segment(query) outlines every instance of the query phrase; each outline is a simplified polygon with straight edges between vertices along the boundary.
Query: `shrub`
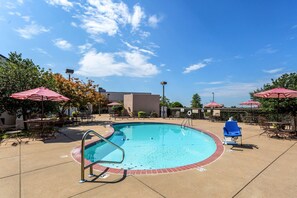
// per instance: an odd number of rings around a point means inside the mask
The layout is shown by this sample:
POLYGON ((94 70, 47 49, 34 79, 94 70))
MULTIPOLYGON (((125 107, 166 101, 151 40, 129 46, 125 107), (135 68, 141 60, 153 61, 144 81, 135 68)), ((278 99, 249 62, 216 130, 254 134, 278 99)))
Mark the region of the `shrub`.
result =
POLYGON ((123 106, 113 106, 112 109, 114 112, 115 113, 119 114, 119 112, 120 114, 123 109, 123 106))
POLYGON ((157 118, 158 116, 159 115, 155 112, 152 112, 150 116, 154 118, 157 118))
POLYGON ((146 112, 142 111, 139 111, 138 114, 138 118, 145 118, 146 116, 146 112))

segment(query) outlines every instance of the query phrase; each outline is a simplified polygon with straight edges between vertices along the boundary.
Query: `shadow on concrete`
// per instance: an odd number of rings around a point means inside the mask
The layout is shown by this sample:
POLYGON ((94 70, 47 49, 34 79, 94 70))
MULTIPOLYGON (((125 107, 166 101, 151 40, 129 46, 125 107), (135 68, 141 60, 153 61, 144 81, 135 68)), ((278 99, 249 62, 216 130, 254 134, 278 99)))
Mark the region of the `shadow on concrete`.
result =
POLYGON ((114 180, 108 180, 106 179, 102 180, 102 177, 108 172, 109 168, 107 167, 103 172, 98 175, 95 175, 93 179, 89 181, 88 180, 84 182, 99 183, 118 183, 122 181, 124 181, 127 176, 127 170, 124 170, 124 173, 121 175, 118 176, 120 177, 114 180))
MULTIPOLYGON (((93 122, 88 123, 84 123, 81 125, 76 126, 72 126, 64 127, 59 129, 56 135, 56 138, 45 139, 41 140, 45 143, 64 143, 77 141, 81 140, 83 135, 86 131, 87 130, 81 130, 83 129, 79 128, 80 126, 89 127, 90 130, 92 126, 99 126, 97 125, 104 126, 109 125, 113 122, 109 121, 95 121, 93 122), (72 128, 69 128, 70 127, 72 128)), ((87 137, 86 140, 91 139, 92 135, 91 135, 87 137)))
POLYGON ((243 151, 243 149, 258 149, 260 148, 256 145, 252 144, 245 144, 239 145, 241 144, 234 144, 236 145, 232 145, 231 150, 238 151, 243 151))

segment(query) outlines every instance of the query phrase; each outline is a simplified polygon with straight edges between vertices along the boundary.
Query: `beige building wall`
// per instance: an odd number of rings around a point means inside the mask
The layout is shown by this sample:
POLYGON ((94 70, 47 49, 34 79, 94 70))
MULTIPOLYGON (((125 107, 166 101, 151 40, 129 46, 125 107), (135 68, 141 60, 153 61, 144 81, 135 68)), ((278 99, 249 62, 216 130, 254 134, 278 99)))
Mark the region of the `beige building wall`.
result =
POLYGON ((110 102, 120 102, 124 101, 124 95, 128 94, 132 94, 136 95, 140 94, 141 95, 151 95, 151 93, 137 92, 101 92, 101 94, 105 96, 110 102))
POLYGON ((10 115, 6 112, 3 112, 0 116, 1 121, 2 119, 3 124, 8 125, 12 125, 16 123, 16 116, 14 115, 10 115))
POLYGON ((132 112, 145 111, 148 115, 152 112, 156 112, 158 115, 159 117, 160 109, 160 96, 158 95, 152 95, 142 94, 144 95, 138 94, 128 94, 124 95, 124 107, 128 112, 132 112))

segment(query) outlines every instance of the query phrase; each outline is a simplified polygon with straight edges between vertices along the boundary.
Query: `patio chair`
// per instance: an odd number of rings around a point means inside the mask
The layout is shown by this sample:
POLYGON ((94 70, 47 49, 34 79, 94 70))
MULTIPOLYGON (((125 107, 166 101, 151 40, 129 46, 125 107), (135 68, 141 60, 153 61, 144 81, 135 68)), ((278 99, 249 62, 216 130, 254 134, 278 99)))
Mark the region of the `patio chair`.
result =
POLYGON ((291 139, 291 138, 296 136, 297 134, 297 133, 295 129, 295 124, 293 119, 290 119, 292 120, 288 122, 284 122, 283 125, 281 125, 279 132, 280 137, 291 139))
POLYGON ((17 125, 6 125, 2 123, 1 118, 0 121, 0 132, 2 133, 7 137, 1 141, 0 140, 0 144, 6 141, 6 145, 9 139, 16 139, 18 143, 21 143, 22 141, 20 137, 20 135, 22 132, 22 130, 17 130, 17 125))
POLYGON ((3 123, 1 119, 0 120, 0 132, 3 131, 10 129, 15 129, 16 127, 15 123, 14 125, 7 125, 3 123))
POLYGON ((223 144, 228 144, 227 138, 232 138, 232 139, 234 142, 232 142, 233 145, 236 141, 239 136, 241 140, 241 146, 242 144, 242 138, 241 127, 238 126, 237 121, 226 121, 225 126, 223 129, 224 135, 224 140, 223 144))

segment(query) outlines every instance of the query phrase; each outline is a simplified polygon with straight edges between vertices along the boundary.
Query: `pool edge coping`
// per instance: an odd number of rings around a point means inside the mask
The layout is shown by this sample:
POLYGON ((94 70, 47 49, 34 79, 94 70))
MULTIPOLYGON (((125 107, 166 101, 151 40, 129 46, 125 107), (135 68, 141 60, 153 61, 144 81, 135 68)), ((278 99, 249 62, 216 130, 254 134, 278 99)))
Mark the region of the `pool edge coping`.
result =
MULTIPOLYGON (((214 141, 217 147, 216 151, 210 156, 204 160, 203 160, 199 162, 182 166, 171 168, 157 169, 139 170, 119 169, 102 166, 98 164, 93 165, 94 170, 102 171, 107 172, 112 174, 139 175, 150 175, 163 174, 179 172, 192 169, 194 168, 203 167, 212 163, 219 159, 223 154, 225 149, 220 138, 216 135, 209 131, 191 126, 185 126, 185 127, 200 131, 201 132, 205 134, 210 136, 214 141)), ((161 124, 167 124, 176 125, 180 126, 180 124, 173 123, 151 122, 122 122, 120 123, 113 123, 108 126, 110 126, 110 130, 107 134, 102 137, 107 138, 108 138, 113 135, 114 131, 113 125, 122 124, 142 123, 161 124)), ((74 160, 75 161, 80 164, 81 160, 81 146, 75 146, 71 151, 71 155, 74 160)), ((88 147, 94 144, 100 140, 101 139, 97 140, 94 140, 87 142, 86 147, 88 147)), ((85 159, 85 165, 88 165, 92 163, 90 161, 85 159)))

